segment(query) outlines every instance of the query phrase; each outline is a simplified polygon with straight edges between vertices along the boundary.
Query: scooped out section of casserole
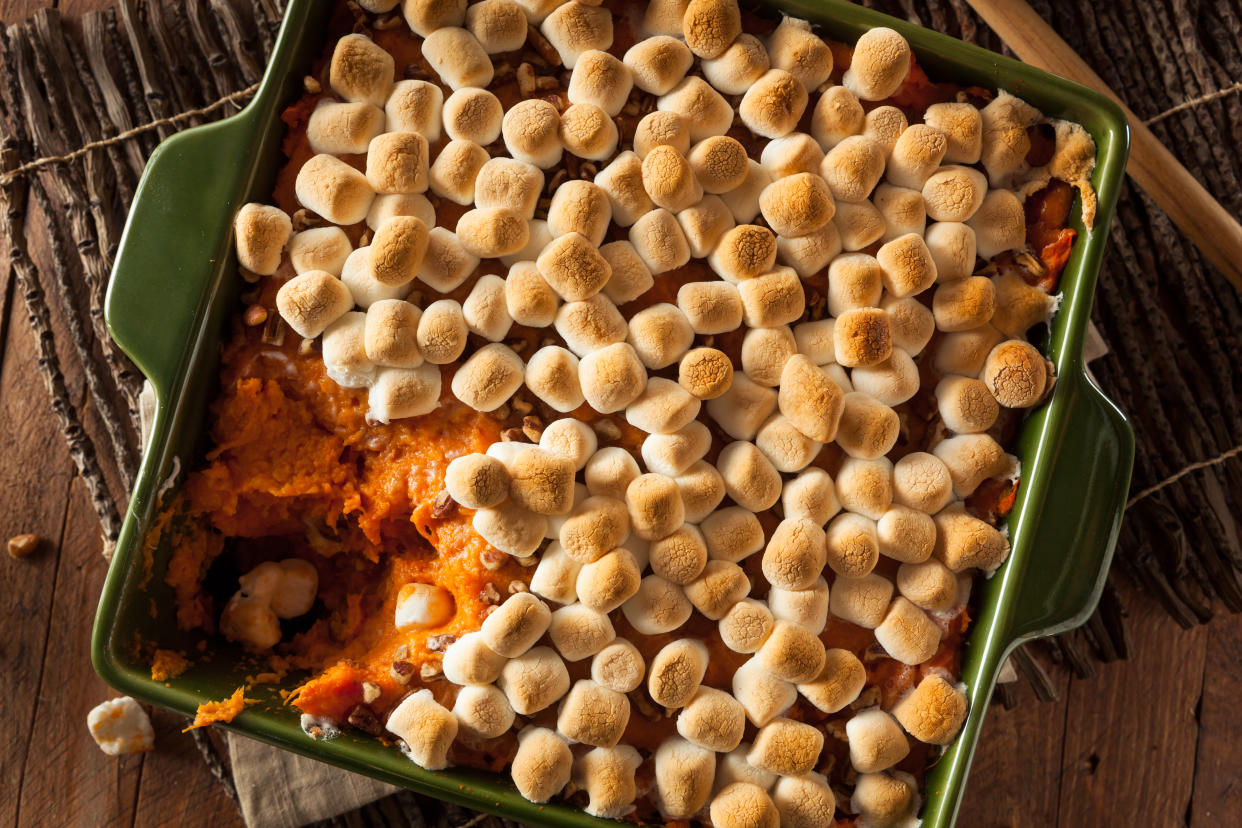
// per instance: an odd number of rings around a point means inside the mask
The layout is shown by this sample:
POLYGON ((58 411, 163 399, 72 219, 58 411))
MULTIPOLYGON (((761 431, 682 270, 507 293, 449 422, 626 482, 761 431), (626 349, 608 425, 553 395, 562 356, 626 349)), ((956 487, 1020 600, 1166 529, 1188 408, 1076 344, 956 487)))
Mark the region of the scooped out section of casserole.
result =
POLYGON ((1010 548, 999 523, 1013 505, 1021 470, 1006 451, 1024 412, 1048 397, 1056 377, 1026 334, 1054 314, 1056 284, 1075 234, 1066 223, 1077 188, 1089 220, 1094 146, 1079 126, 1051 121, 1010 93, 931 82, 898 32, 876 28, 851 45, 827 41, 803 21, 744 13, 730 0, 625 4, 411 1, 338 7, 329 26, 329 49, 286 112, 286 158, 271 205, 247 204, 236 217, 237 255, 247 284, 224 351, 207 453, 180 490, 161 525, 175 547, 165 580, 175 590, 177 624, 236 642, 266 664, 265 681, 305 676, 289 695, 314 738, 348 727, 399 743, 413 762, 432 770, 460 764, 508 773, 528 800, 564 798, 597 816, 718 825, 904 824, 918 814, 920 777, 935 750, 954 739, 968 710, 958 677, 973 582, 1002 564, 1010 548))

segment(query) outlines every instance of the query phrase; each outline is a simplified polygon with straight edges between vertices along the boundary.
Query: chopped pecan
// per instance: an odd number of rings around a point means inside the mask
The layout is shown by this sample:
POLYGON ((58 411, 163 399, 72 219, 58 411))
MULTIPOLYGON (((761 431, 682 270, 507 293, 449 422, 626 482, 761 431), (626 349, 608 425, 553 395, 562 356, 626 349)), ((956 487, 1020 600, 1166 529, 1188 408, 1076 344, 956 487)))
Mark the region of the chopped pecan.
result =
POLYGON ((542 435, 544 428, 543 422, 537 417, 532 415, 528 415, 523 418, 521 429, 522 433, 533 443, 538 443, 542 435))
POLYGON ((518 67, 516 71, 516 78, 518 85, 519 91, 523 98, 529 98, 536 92, 536 81, 533 67, 527 62, 523 62, 518 67))
POLYGON ((399 685, 404 686, 408 684, 413 676, 414 670, 413 664, 405 660, 398 660, 393 662, 390 668, 390 674, 395 683, 399 685))
POLYGON ((620 438, 621 434, 619 426, 611 419, 606 418, 596 421, 592 426, 601 440, 609 440, 614 441, 620 438))
MULTIPOLYGON (((322 92, 322 85, 318 79, 311 75, 305 75, 302 82, 305 92, 312 94, 318 94, 322 92)), ((300 210, 299 212, 304 212, 300 210)))
POLYGON ((427 682, 439 679, 442 675, 442 667, 440 662, 433 661, 423 662, 420 668, 420 677, 422 681, 427 682))
POLYGON ((322 219, 316 214, 306 208, 299 208, 294 214, 292 218, 292 227, 295 232, 299 232, 308 229, 320 226, 322 225, 322 219))
POLYGON ((528 585, 524 582, 517 580, 513 580, 509 582, 508 587, 507 587, 509 594, 516 594, 530 591, 528 585))
POLYGON ((534 25, 528 25, 527 41, 550 66, 561 66, 562 62, 559 53, 534 25))
POLYGON ((373 23, 372 28, 378 31, 382 31, 395 28, 403 23, 404 19, 401 15, 394 12, 381 17, 373 23))
POLYGON ((501 432, 501 440, 504 442, 527 442, 527 435, 522 428, 516 427, 512 427, 506 429, 501 432))
POLYGON ((403 660, 408 658, 410 653, 409 645, 405 644, 401 644, 394 652, 394 659, 403 660))
POLYGON ((278 347, 282 345, 284 340, 286 327, 282 318, 277 314, 270 314, 267 318, 263 332, 261 336, 261 340, 264 344, 273 345, 278 347))
POLYGON ((40 544, 40 538, 36 534, 30 533, 23 533, 10 538, 7 543, 8 554, 12 557, 18 559, 27 557, 35 552, 40 544))
POLYGON ((489 547, 480 553, 480 560, 483 566, 490 571, 495 571, 501 568, 508 556, 504 553, 491 547, 489 547))
POLYGON ((438 519, 443 518, 454 510, 457 504, 450 494, 447 490, 442 490, 433 503, 432 517, 438 519))
POLYGON ((299 355, 308 355, 314 351, 316 344, 316 340, 309 338, 303 338, 299 345, 299 355))
POLYGON ((427 640, 426 647, 429 651, 442 652, 451 644, 457 640, 457 636, 450 634, 430 635, 427 640))
POLYGON ((366 704, 360 704, 351 709, 347 717, 347 722, 355 728, 373 736, 380 736, 384 731, 383 727, 375 713, 366 704))
POLYGON ((380 686, 372 682, 362 682, 363 699, 364 703, 369 705, 379 698, 382 692, 380 686))
POLYGON ((485 603, 496 604, 500 604, 500 594, 495 585, 489 582, 480 590, 479 599, 485 603))

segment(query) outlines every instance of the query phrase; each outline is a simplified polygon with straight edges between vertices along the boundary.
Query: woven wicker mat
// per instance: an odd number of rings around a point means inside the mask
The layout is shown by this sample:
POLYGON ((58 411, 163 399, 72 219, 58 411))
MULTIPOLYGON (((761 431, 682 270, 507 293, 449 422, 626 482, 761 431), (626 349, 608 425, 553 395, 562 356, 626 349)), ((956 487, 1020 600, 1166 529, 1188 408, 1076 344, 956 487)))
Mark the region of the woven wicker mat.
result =
MULTIPOLYGON (((139 457, 137 430, 141 377, 107 338, 101 306, 121 227, 146 158, 158 142, 175 131, 237 112, 254 92, 279 24, 281 0, 213 0, 181 4, 167 0, 122 0, 116 8, 85 15, 78 31, 66 32, 55 10, 45 10, 0 34, 0 105, 4 119, 0 158, 0 230, 10 241, 9 267, 27 312, 49 401, 99 516, 106 551, 114 544, 139 457), (62 355, 85 375, 89 404, 75 406, 62 369, 62 355), (25 244, 35 224, 50 241, 50 252, 36 265, 25 244)), ((1242 612, 1242 547, 1234 516, 1242 513, 1242 380, 1232 360, 1242 340, 1242 310, 1237 293, 1209 267, 1142 192, 1128 183, 1123 191, 1093 317, 1112 352, 1092 365, 1103 389, 1132 417, 1138 441, 1133 490, 1115 565, 1150 592, 1184 627, 1204 623, 1218 608, 1242 612)), ((1178 155, 1235 216, 1242 211, 1242 0, 1033 0, 1033 4, 1178 155)), ((1014 662, 1042 699, 1055 695, 1042 665, 1063 660, 1082 678, 1129 652, 1124 609, 1110 581, 1098 610, 1084 629, 1018 650, 1014 662)), ((403 791, 329 824, 427 825, 450 826, 507 824, 403 791)), ((866 4, 996 50, 1004 46, 961 0, 866 0, 866 4)), ((194 730, 206 762, 234 798, 233 784, 211 741, 194 730)), ((1014 695, 1001 685, 1000 702, 1011 704, 1014 695)))

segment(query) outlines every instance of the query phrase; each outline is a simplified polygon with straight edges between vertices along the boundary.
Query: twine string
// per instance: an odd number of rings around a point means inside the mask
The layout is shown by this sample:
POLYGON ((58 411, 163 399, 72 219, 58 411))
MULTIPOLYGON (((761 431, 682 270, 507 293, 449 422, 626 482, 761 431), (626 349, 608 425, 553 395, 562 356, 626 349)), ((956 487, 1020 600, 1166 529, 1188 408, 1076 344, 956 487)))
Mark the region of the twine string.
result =
POLYGON ((1147 126, 1150 126, 1180 112, 1211 101, 1242 91, 1242 82, 1237 82, 1229 86, 1183 102, 1142 122, 1147 126))
POLYGON ((1159 482, 1139 492, 1127 501, 1126 508, 1132 507, 1137 503, 1171 485, 1187 475, 1200 470, 1221 464, 1242 453, 1242 443, 1212 458, 1194 463, 1187 466, 1159 482))

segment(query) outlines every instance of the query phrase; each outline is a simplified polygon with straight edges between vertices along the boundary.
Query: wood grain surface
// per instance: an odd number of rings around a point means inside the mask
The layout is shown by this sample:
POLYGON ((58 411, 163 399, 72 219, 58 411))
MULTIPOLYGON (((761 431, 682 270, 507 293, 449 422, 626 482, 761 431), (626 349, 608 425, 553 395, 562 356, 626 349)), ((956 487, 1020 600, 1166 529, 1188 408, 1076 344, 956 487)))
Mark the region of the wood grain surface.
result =
MULTIPOLYGON (((178 716, 156 711, 157 749, 148 755, 116 759, 97 750, 84 724, 88 709, 115 694, 90 669, 88 635, 104 571, 97 520, 53 418, 35 364, 35 346, 10 272, 0 282, 0 422, 4 451, 0 469, 0 540, 25 531, 44 538, 42 549, 23 561, 0 556, 0 616, 6 624, 0 647, 4 679, 0 704, 0 825, 179 825, 224 828, 242 824, 237 811, 208 772, 178 716)), ((1053 666, 1050 677, 1060 700, 1042 705, 1022 682, 1015 710, 993 709, 986 723, 959 823, 964 828, 1006 826, 1217 826, 1237 823, 1242 813, 1242 722, 1237 703, 1237 666, 1242 660, 1242 617, 1224 615, 1205 626, 1185 632, 1123 573, 1114 579, 1129 612, 1133 652, 1128 661, 1105 665, 1093 680, 1076 679, 1065 666, 1053 666)), ((0 0, 0 23, 19 21, 38 9, 56 5, 67 17, 107 5, 107 0, 0 0)), ((51 264, 37 213, 28 218, 30 253, 42 268, 51 264)), ((90 408, 83 380, 65 354, 66 377, 76 404, 90 408)), ((56 336, 65 339, 65 320, 52 313, 56 336)))

